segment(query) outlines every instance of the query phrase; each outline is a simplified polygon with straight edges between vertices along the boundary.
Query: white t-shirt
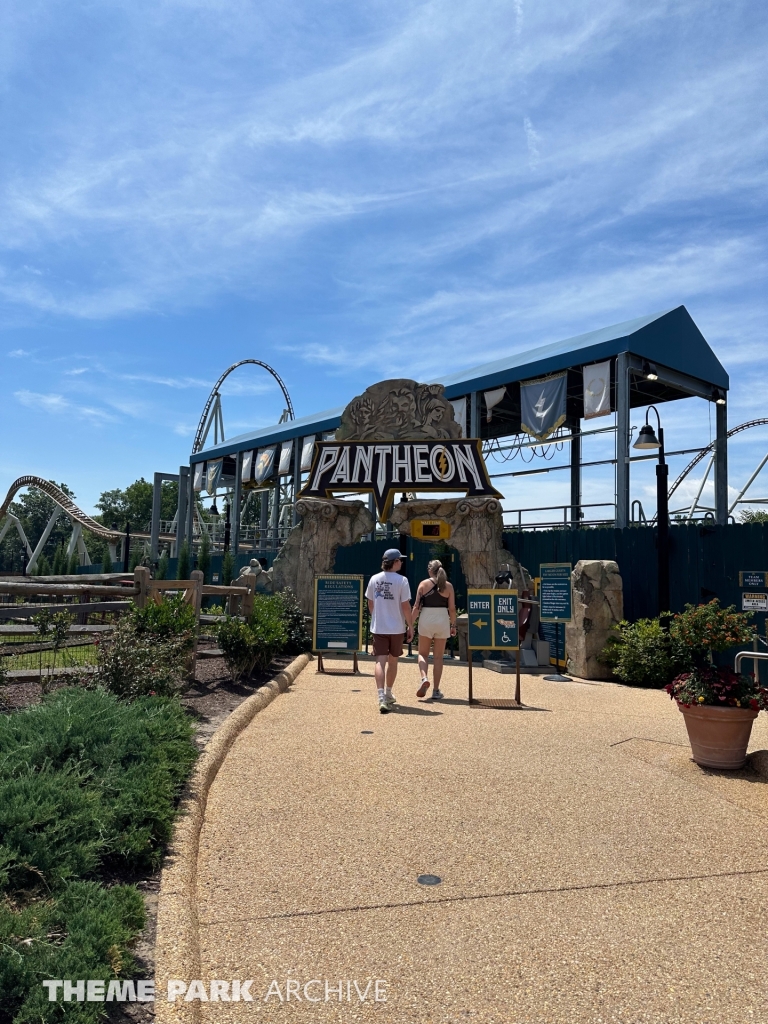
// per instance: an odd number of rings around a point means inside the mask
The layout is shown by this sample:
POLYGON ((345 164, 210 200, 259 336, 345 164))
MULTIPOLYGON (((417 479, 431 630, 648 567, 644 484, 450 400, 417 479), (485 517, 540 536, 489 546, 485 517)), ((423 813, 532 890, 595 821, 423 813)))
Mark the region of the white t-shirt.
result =
POLYGON ((374 600, 374 607, 370 631, 374 634, 394 635, 405 633, 406 625, 401 606, 403 602, 410 601, 411 596, 409 584, 406 577, 395 572, 382 571, 371 578, 366 593, 366 598, 374 600))

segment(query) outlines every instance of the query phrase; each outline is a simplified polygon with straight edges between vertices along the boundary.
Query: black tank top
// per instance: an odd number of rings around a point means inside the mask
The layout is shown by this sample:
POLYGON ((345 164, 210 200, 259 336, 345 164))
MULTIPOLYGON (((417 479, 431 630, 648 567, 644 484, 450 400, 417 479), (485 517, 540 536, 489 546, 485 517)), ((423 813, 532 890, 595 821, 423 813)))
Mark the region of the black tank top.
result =
POLYGON ((445 597, 439 593, 435 585, 432 590, 422 597, 421 603, 423 607, 432 608, 442 608, 447 609, 449 606, 449 599, 446 593, 445 597))

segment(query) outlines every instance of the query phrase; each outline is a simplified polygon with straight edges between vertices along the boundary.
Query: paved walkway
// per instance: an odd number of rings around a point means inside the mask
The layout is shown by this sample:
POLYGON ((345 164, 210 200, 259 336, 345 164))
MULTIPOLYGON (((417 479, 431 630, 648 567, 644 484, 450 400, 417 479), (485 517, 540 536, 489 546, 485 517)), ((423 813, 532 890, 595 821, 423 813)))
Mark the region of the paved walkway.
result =
MULTIPOLYGON (((768 1021, 768 964, 766 824, 768 785, 752 771, 725 778, 692 765, 681 714, 663 693, 599 684, 546 682, 540 677, 523 676, 524 712, 466 707, 466 667, 451 666, 444 677, 445 703, 418 702, 415 664, 403 663, 395 690, 402 709, 387 716, 378 715, 370 661, 360 677, 316 674, 314 663, 245 730, 231 750, 211 790, 201 839, 198 884, 201 952, 204 979, 252 978, 255 1003, 204 1003, 204 1022, 297 1021, 454 1022, 564 1024, 737 1024, 768 1021), (372 978, 385 980, 387 1002, 358 998, 372 978), (416 877, 425 873, 442 877, 442 885, 424 888, 416 877), (291 1002, 285 1002, 287 979, 293 980, 291 1002)), ((478 670, 474 677, 477 696, 509 696, 515 678, 478 670)), ((758 719, 751 749, 768 748, 768 724, 758 719)))

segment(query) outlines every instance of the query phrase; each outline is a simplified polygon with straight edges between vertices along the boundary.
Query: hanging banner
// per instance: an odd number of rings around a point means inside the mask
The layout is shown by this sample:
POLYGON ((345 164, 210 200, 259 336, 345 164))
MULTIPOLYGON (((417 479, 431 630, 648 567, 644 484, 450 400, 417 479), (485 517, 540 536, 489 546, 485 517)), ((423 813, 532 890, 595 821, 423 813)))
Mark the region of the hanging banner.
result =
POLYGON ((467 403, 466 398, 461 398, 450 403, 453 408, 455 422, 460 425, 461 432, 460 437, 468 437, 467 426, 467 403))
POLYGON ((281 447, 278 471, 278 475, 285 475, 292 472, 292 465, 291 465, 293 449, 293 439, 282 443, 281 447))
POLYGON ((245 484, 249 483, 252 479, 254 462, 255 451, 251 450, 243 453, 242 472, 242 483, 245 484))
POLYGON ((334 491, 349 492, 372 492, 381 522, 387 520, 396 491, 406 489, 420 491, 464 492, 469 496, 502 496, 491 484, 483 458, 480 440, 446 440, 376 444, 330 441, 317 442, 309 479, 299 497, 330 498, 334 491))
POLYGON ((206 490, 209 495, 214 495, 219 485, 222 472, 223 464, 223 458, 218 459, 207 462, 206 483, 206 490))
POLYGON ((311 468, 314 451, 315 439, 315 435, 311 435, 304 438, 303 443, 300 468, 301 472, 308 472, 311 468))
POLYGON ((276 446, 273 445, 266 448, 259 450, 254 469, 254 482, 259 486, 272 476, 276 450, 276 446))
POLYGON ((197 462, 194 467, 193 487, 194 491, 202 491, 204 485, 205 475, 206 463, 202 462, 197 462))
POLYGON ((583 395, 584 407, 584 419, 590 419, 611 414, 610 391, 611 378, 610 373, 611 364, 608 360, 603 362, 590 365, 583 367, 583 379, 584 391, 583 395))
POLYGON ((502 401, 506 394, 506 386, 501 388, 486 392, 484 392, 484 398, 487 411, 486 420, 489 424, 492 420, 492 409, 502 401))
POLYGON ((544 440, 566 421, 567 370, 556 375, 522 383, 520 388, 521 402, 521 429, 540 440, 544 440))

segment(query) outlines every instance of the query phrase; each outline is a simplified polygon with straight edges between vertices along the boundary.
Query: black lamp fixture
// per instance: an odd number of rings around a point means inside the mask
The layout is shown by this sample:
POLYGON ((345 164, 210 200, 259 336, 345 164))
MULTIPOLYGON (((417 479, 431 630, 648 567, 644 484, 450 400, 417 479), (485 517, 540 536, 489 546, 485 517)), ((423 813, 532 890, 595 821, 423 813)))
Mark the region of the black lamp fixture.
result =
POLYGON ((717 405, 724 406, 726 405, 726 395, 723 390, 719 388, 715 388, 713 391, 713 399, 717 405))
POLYGON ((210 514, 213 515, 218 516, 219 512, 217 507, 215 495, 209 510, 210 514))
POLYGON ((642 372, 646 379, 652 381, 658 380, 658 374, 656 365, 647 361, 643 361, 642 372))
POLYGON ((658 463, 656 467, 657 493, 657 538, 658 606, 659 616, 669 611, 670 601, 669 568, 669 522, 668 499, 668 466, 665 461, 664 444, 664 434, 657 409, 651 405, 646 412, 646 422, 641 428, 637 439, 633 445, 635 449, 646 450, 653 449, 658 450, 658 463), (658 438, 648 420, 651 410, 656 414, 658 429, 658 438))

